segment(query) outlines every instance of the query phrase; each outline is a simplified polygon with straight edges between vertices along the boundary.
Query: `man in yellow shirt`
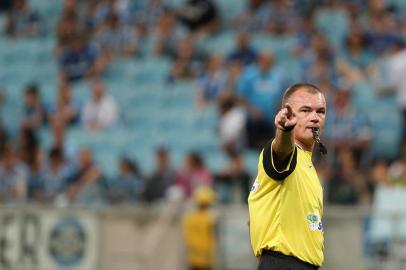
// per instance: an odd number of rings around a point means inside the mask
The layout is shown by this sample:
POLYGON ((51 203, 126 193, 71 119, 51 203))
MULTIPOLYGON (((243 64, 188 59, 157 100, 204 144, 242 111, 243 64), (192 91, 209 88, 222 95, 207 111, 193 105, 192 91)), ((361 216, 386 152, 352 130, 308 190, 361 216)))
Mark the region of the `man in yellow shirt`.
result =
POLYGON ((323 154, 327 151, 318 136, 324 125, 326 113, 326 102, 323 93, 314 85, 304 83, 291 86, 285 92, 282 103, 282 108, 275 117, 276 134, 274 139, 269 141, 260 154, 258 166, 258 174, 253 186, 248 200, 250 219, 250 235, 251 243, 254 253, 259 259, 258 270, 292 270, 317 269, 323 264, 323 228, 321 219, 323 214, 323 191, 312 161, 312 153, 315 143, 323 154))
POLYGON ((215 192, 208 187, 202 186, 195 191, 193 195, 197 208, 196 210, 186 214, 183 218, 182 226, 186 247, 189 270, 210 270, 214 269, 216 240, 215 231, 215 216, 209 209, 215 199, 215 192))

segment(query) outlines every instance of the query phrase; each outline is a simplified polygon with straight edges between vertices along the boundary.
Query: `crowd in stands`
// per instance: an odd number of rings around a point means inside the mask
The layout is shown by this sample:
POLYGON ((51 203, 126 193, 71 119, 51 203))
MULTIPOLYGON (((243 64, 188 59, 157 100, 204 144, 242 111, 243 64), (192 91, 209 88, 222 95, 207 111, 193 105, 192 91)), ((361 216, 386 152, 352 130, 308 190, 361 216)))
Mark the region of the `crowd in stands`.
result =
MULTIPOLYGON (((333 204, 371 204, 375 188, 381 186, 406 184, 406 147, 401 147, 406 141, 406 135, 401 136, 398 144, 401 151, 386 159, 371 149, 375 131, 371 126, 370 112, 376 108, 363 104, 364 97, 373 95, 378 98, 387 96, 389 92, 395 93, 402 118, 400 131, 406 134, 406 46, 406 9, 399 1, 367 0, 346 1, 328 0, 307 1, 279 0, 247 0, 245 9, 228 20, 223 19, 228 11, 221 12, 218 1, 204 0, 184 0, 181 5, 172 6, 161 0, 65 0, 57 22, 51 30, 46 27, 47 16, 42 16, 30 6, 30 0, 5 1, 2 5, 4 20, 2 39, 40 38, 47 35, 54 35, 56 40, 52 53, 59 70, 57 95, 54 104, 43 104, 40 87, 34 82, 26 86, 21 102, 24 112, 16 136, 0 124, 0 202, 9 204, 33 202, 66 205, 71 203, 103 205, 130 202, 151 202, 164 198, 177 188, 188 198, 198 186, 211 186, 215 188, 222 203, 246 201, 254 175, 245 168, 244 152, 247 148, 258 152, 274 134, 274 115, 278 111, 283 91, 292 83, 302 81, 316 84, 324 91, 328 104, 327 124, 323 137, 329 149, 328 157, 315 156, 320 175, 325 183, 326 200, 333 204), (169 85, 186 80, 197 81, 196 108, 202 112, 209 106, 216 106, 219 120, 217 130, 222 150, 229 158, 230 164, 221 171, 210 171, 201 154, 191 149, 178 169, 171 162, 171 150, 163 145, 155 148, 156 169, 146 174, 137 167, 137 161, 123 156, 117 166, 119 174, 113 179, 105 177, 102 169, 94 160, 92 150, 87 148, 76 149, 65 138, 65 130, 72 126, 85 128, 92 134, 115 128, 120 121, 120 103, 110 94, 105 82, 105 73, 111 64, 122 59, 137 59, 150 57, 170 59, 171 66, 163 83, 169 85), (234 47, 226 52, 205 50, 205 42, 224 33, 232 33, 234 47), (266 38, 293 41, 293 45, 278 51, 267 48, 257 48, 253 41, 255 34, 266 38), (72 98, 72 86, 81 81, 88 81, 91 91, 88 101, 83 105, 72 98), (35 131, 45 127, 53 131, 53 146, 48 149, 41 148, 35 131), (151 51, 145 51, 147 41, 153 43, 151 51), (363 85, 369 85, 372 93, 363 92, 363 85)), ((0 90, 0 109, 6 97, 5 92, 0 90)))

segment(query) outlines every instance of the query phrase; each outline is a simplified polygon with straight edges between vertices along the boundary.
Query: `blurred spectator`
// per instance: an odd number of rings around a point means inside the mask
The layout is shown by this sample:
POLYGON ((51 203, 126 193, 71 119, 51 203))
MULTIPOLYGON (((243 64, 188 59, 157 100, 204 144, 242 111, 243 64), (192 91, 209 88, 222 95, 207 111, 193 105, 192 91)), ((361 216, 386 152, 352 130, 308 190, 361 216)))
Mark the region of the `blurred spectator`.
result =
POLYGON ((139 5, 145 1, 139 1, 119 0, 106 0, 102 1, 96 1, 98 4, 95 10, 96 10, 95 14, 97 19, 99 19, 98 22, 103 22, 105 18, 109 17, 114 13, 116 13, 121 21, 125 23, 131 23, 132 20, 135 14, 133 7, 139 5))
POLYGON ((99 168, 94 164, 93 157, 93 153, 89 148, 84 148, 79 151, 78 157, 78 163, 73 169, 71 174, 67 180, 67 185, 66 196, 69 202, 74 204, 91 205, 96 205, 102 203, 103 201, 100 184, 102 178, 102 174, 99 168))
POLYGON ((30 128, 23 128, 20 132, 18 140, 19 159, 25 164, 28 172, 27 179, 27 199, 31 201, 41 201, 43 196, 42 191, 42 174, 41 170, 42 162, 42 153, 40 147, 40 145, 34 130, 30 128))
POLYGON ((67 132, 65 123, 61 121, 54 121, 51 126, 52 142, 52 147, 55 148, 59 148, 63 152, 63 156, 69 160, 70 161, 74 160, 77 150, 77 144, 69 138, 70 137, 65 136, 67 132))
POLYGON ((246 145, 246 130, 245 130, 247 118, 245 109, 237 104, 237 100, 235 96, 229 95, 225 95, 220 98, 218 108, 220 117, 219 128, 219 133, 222 143, 223 149, 231 151, 239 151, 243 149, 246 145))
POLYGON ((197 188, 201 186, 205 186, 212 187, 213 181, 211 173, 205 165, 203 160, 199 153, 195 152, 189 152, 186 156, 184 160, 183 166, 176 179, 176 184, 182 189, 183 193, 186 197, 190 197, 197 188))
POLYGON ((87 43, 84 36, 80 34, 75 34, 70 40, 69 44, 63 49, 59 57, 60 74, 62 82, 72 83, 83 79, 92 75, 97 75, 101 73, 104 69, 107 64, 107 61, 101 57, 100 58, 98 53, 94 47, 87 43))
POLYGON ((40 202, 44 200, 43 179, 42 162, 43 162, 41 154, 41 153, 38 149, 35 156, 34 155, 34 160, 29 164, 28 165, 27 163, 29 172, 28 181, 27 195, 27 199, 32 202, 40 202))
POLYGON ((399 41, 398 29, 394 20, 393 16, 390 16, 390 14, 383 12, 376 13, 370 14, 368 24, 367 22, 366 36, 368 47, 375 55, 381 55, 394 44, 399 41))
POLYGON ((62 0, 62 10, 64 11, 71 12, 76 10, 77 8, 78 10, 78 5, 80 1, 76 0, 62 0))
POLYGON ((247 171, 245 167, 243 155, 236 151, 230 150, 226 152, 231 162, 215 176, 215 184, 219 199, 223 203, 247 203, 251 185, 250 180, 251 176, 247 171))
POLYGON ((27 188, 28 174, 26 167, 19 161, 17 153, 14 149, 10 147, 6 147, 4 154, 0 156, 1 160, 0 167, 0 201, 4 204, 24 203, 26 199, 27 188))
POLYGON ((348 64, 354 68, 358 68, 362 71, 364 71, 370 63, 372 59, 372 57, 366 49, 366 40, 364 36, 361 32, 352 30, 349 34, 346 39, 346 50, 344 50, 343 58, 348 64))
POLYGON ((397 102, 402 112, 402 133, 401 140, 402 146, 406 141, 406 71, 406 48, 404 42, 398 42, 388 51, 388 55, 384 60, 383 67, 375 66, 374 72, 371 76, 374 83, 378 91, 377 92, 381 94, 388 92, 395 92, 397 96, 397 102))
POLYGON ((164 4, 162 0, 145 0, 143 1, 137 1, 140 2, 136 4, 134 10, 135 8, 134 14, 133 16, 137 24, 140 24, 147 28, 147 29, 153 26, 159 21, 162 16, 167 10, 165 10, 164 4))
POLYGON ((109 183, 108 188, 108 197, 110 202, 114 204, 121 203, 127 203, 139 201, 143 192, 143 180, 138 168, 137 164, 133 161, 127 158, 121 158, 119 162, 119 171, 118 176, 113 182, 109 183))
POLYGON ((284 0, 279 0, 275 1, 270 1, 272 5, 271 8, 271 13, 266 23, 266 30, 267 32, 278 36, 289 35, 293 33, 295 28, 299 25, 300 21, 300 16, 299 16, 297 7, 294 6, 296 1, 284 0))
POLYGON ((56 202, 56 198, 62 194, 66 185, 66 182, 71 172, 71 168, 69 164, 66 160, 63 153, 62 148, 54 147, 49 150, 47 162, 45 164, 43 170, 43 179, 42 188, 44 193, 43 198, 44 202, 52 204, 56 202))
POLYGON ((393 180, 391 176, 389 171, 390 171, 388 163, 382 160, 376 160, 371 166, 371 167, 370 171, 368 175, 368 179, 367 183, 369 191, 371 194, 371 198, 373 198, 374 193, 377 188, 386 186, 390 186, 393 184, 393 180))
POLYGON ((30 170, 33 167, 37 167, 38 163, 38 160, 41 153, 40 145, 34 130, 30 128, 24 128, 20 130, 20 133, 18 137, 18 146, 19 156, 20 160, 29 167, 30 170))
POLYGON ((162 198, 165 196, 168 189, 175 184, 176 170, 171 166, 169 151, 164 147, 160 147, 156 149, 155 153, 156 167, 152 173, 152 174, 147 177, 145 185, 144 199, 147 201, 154 201, 162 198))
POLYGON ((368 150, 372 137, 372 133, 369 120, 366 114, 359 110, 351 104, 351 92, 348 90, 341 90, 336 93, 332 106, 329 110, 329 116, 326 123, 326 135, 335 152, 339 152, 344 145, 351 151, 354 156, 356 166, 369 164, 368 162, 370 158, 368 150))
POLYGON ((203 54, 198 51, 194 44, 193 40, 191 36, 187 36, 182 39, 178 45, 176 52, 170 74, 170 79, 190 79, 195 77, 201 74, 203 68, 203 64, 205 57, 203 54))
POLYGON ((114 98, 110 95, 106 93, 105 86, 102 80, 98 79, 94 79, 91 81, 92 95, 91 99, 85 104, 82 116, 82 121, 85 127, 93 131, 99 131, 108 128, 112 127, 117 124, 118 119, 119 115, 118 106, 114 98))
POLYGON ((38 36, 41 32, 41 25, 39 15, 29 7, 26 0, 14 0, 11 8, 7 15, 5 26, 5 32, 8 37, 29 37, 38 36))
POLYGON ((219 14, 216 4, 211 0, 187 0, 185 4, 176 10, 175 12, 182 23, 183 23, 192 31, 198 31, 207 34, 211 34, 218 30, 220 21, 219 14))
POLYGON ((4 91, 0 86, 0 126, 3 126, 4 122, 4 116, 5 112, 4 110, 5 100, 5 96, 4 91))
POLYGON ((238 89, 239 82, 243 67, 242 63, 239 61, 228 61, 227 66, 227 77, 225 87, 223 91, 226 95, 231 93, 235 94, 238 89))
POLYGON ((204 75, 200 78, 198 82, 199 86, 197 93, 197 107, 203 108, 210 104, 214 102, 218 103, 223 96, 227 96, 234 95, 238 88, 240 77, 242 70, 242 65, 239 60, 231 61, 227 62, 225 68, 223 65, 223 57, 218 54, 214 54, 210 56, 208 63, 208 67, 204 75))
POLYGON ((401 185, 406 186, 406 147, 405 143, 402 147, 401 151, 401 155, 399 159, 394 161, 390 166, 389 169, 389 174, 392 181, 388 183, 401 185))
POLYGON ((313 13, 309 13, 311 14, 304 14, 304 15, 301 22, 296 30, 295 37, 295 45, 293 53, 296 55, 300 55, 311 46, 312 40, 312 38, 317 31, 313 23, 313 13))
POLYGON ((170 57, 174 57, 176 55, 178 43, 186 36, 187 30, 179 24, 177 23, 176 18, 172 11, 166 10, 159 19, 159 20, 155 28, 154 27, 151 31, 154 47, 154 51, 157 55, 161 55, 170 57))
POLYGON ((2 156, 5 151, 8 144, 8 138, 7 133, 2 123, 0 121, 0 157, 2 156))
POLYGON ((87 7, 86 9, 85 20, 85 24, 87 32, 91 33, 95 33, 106 19, 109 14, 109 9, 104 5, 106 5, 105 1, 91 1, 87 7))
POLYGON ((199 187, 193 194, 196 209, 190 212, 185 214, 182 220, 182 226, 183 234, 186 246, 188 270, 210 270, 214 269, 216 255, 216 217, 210 210, 210 206, 215 202, 215 194, 209 187, 199 187))
POLYGON ((241 76, 238 88, 239 94, 246 106, 248 114, 247 125, 247 132, 248 146, 252 148, 262 148, 269 138, 273 136, 274 128, 274 116, 281 100, 284 86, 284 80, 280 71, 275 67, 273 55, 267 52, 261 52, 258 57, 257 64, 246 68, 241 76))
POLYGON ((328 183, 327 192, 327 201, 332 204, 339 204, 348 205, 362 203, 370 203, 371 199, 371 194, 364 177, 357 169, 356 163, 351 149, 346 147, 343 145, 341 149, 338 153, 338 168, 333 173, 328 183))
POLYGON ((250 41, 250 36, 248 32, 242 31, 236 35, 236 47, 228 56, 228 60, 231 61, 239 61, 243 64, 245 65, 249 65, 256 62, 257 58, 257 51, 251 46, 250 41))
POLYGON ((46 111, 45 107, 42 103, 39 90, 37 84, 31 84, 26 87, 24 94, 24 116, 22 120, 22 127, 24 128, 35 129, 40 127, 47 122, 46 115, 46 111))
POLYGON ((197 103, 199 107, 206 107, 208 103, 210 103, 217 100, 218 97, 225 88, 226 86, 227 74, 223 67, 223 56, 218 54, 214 54, 209 57, 207 65, 207 69, 205 73, 199 81, 199 88, 197 94, 197 103))
POLYGON ((234 26, 235 24, 238 29, 245 29, 249 31, 263 31, 265 28, 268 21, 271 16, 272 12, 272 4, 267 0, 248 0, 248 7, 243 14, 240 14, 235 20, 234 26))
POLYGON ((58 56, 67 46, 68 46, 71 41, 71 40, 75 38, 75 35, 80 32, 80 28, 78 18, 76 11, 63 11, 62 15, 57 24, 56 29, 57 44, 56 51, 58 56))
POLYGON ((98 30, 95 38, 100 47, 102 52, 107 59, 111 60, 115 58, 127 56, 131 57, 135 55, 137 51, 137 35, 134 28, 132 28, 121 23, 119 18, 117 14, 111 14, 106 20, 103 26, 98 30))
POLYGON ((322 34, 318 32, 313 35, 311 43, 311 47, 304 52, 302 60, 303 76, 302 80, 305 81, 317 84, 323 80, 328 80, 334 85, 338 84, 338 79, 336 71, 334 68, 335 59, 335 55, 333 50, 329 45, 326 38, 322 34))
POLYGON ((61 83, 57 95, 56 102, 51 109, 48 118, 51 122, 60 121, 66 126, 78 124, 80 120, 80 107, 79 103, 72 99, 72 91, 69 85, 61 83))

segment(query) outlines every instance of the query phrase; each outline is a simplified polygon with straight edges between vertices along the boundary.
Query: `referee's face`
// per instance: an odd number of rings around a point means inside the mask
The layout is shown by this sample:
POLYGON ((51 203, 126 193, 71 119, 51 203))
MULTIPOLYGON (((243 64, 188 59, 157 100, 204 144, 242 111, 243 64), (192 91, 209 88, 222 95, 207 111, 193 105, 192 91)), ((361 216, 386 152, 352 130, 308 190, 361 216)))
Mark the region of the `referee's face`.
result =
POLYGON ((297 117, 297 123, 294 132, 295 140, 307 147, 311 147, 314 142, 312 130, 313 126, 319 128, 320 134, 322 133, 325 121, 326 113, 326 102, 324 96, 320 93, 311 93, 305 90, 298 90, 290 97, 288 101, 291 105, 293 110, 297 117))

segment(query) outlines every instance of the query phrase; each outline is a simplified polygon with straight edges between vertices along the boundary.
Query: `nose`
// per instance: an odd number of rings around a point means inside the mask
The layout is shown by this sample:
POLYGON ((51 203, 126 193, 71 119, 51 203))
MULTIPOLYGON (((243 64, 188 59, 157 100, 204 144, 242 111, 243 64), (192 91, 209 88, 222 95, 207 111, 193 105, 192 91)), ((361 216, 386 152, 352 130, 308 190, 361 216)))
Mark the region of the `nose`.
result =
POLYGON ((311 122, 316 124, 320 122, 320 117, 317 112, 313 112, 311 116, 311 120, 310 120, 311 122))

